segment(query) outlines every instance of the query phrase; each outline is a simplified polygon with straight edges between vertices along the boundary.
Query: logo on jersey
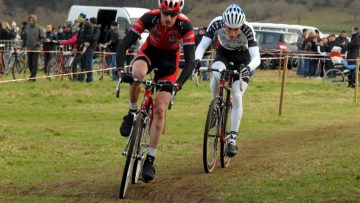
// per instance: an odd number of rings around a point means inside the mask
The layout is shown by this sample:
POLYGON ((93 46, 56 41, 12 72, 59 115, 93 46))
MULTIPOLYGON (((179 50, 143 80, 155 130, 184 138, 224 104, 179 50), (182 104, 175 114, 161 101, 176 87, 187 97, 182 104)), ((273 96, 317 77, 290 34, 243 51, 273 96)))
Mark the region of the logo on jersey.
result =
POLYGON ((151 28, 150 31, 152 33, 155 35, 159 35, 162 33, 158 30, 157 26, 155 26, 151 28))
POLYGON ((169 42, 176 42, 180 40, 176 37, 174 36, 170 36, 172 37, 169 37, 169 42))

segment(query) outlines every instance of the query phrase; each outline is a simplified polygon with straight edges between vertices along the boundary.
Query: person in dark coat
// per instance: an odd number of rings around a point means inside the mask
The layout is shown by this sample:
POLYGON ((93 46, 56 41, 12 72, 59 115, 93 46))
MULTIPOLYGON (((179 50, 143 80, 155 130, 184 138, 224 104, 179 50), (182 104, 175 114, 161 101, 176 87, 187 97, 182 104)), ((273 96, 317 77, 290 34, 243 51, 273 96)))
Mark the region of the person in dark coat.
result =
POLYGON ((41 26, 37 24, 37 19, 36 15, 30 15, 28 19, 29 22, 25 29, 23 41, 23 47, 26 47, 28 51, 27 53, 28 57, 28 64, 30 71, 30 81, 36 81, 36 77, 38 66, 39 52, 37 51, 41 51, 41 46, 45 37, 44 31, 42 27, 41 26))
POLYGON ((107 66, 113 68, 112 73, 113 80, 117 80, 118 78, 116 72, 116 54, 117 48, 120 41, 119 38, 118 25, 119 24, 115 21, 111 23, 110 28, 110 29, 106 35, 105 40, 106 44, 103 46, 106 48, 106 52, 110 52, 112 54, 107 55, 107 66))
MULTIPOLYGON (((360 55, 360 39, 359 28, 357 27, 353 27, 352 29, 352 33, 351 40, 349 43, 347 49, 348 47, 347 59, 349 59, 348 64, 352 64, 352 65, 356 64, 355 58, 356 60, 360 55)), ((354 87, 355 87, 355 70, 351 70, 349 76, 349 86, 354 87)))
POLYGON ((347 35, 346 31, 342 31, 338 37, 336 38, 336 42, 339 46, 340 44, 341 49, 341 53, 344 54, 347 52, 347 48, 349 41, 347 37, 347 35))
POLYGON ((56 45, 52 42, 57 40, 57 36, 56 35, 53 31, 53 26, 52 24, 48 24, 46 27, 45 40, 43 44, 43 50, 45 51, 44 56, 44 71, 46 74, 49 69, 48 65, 51 58, 51 57, 55 54, 50 52, 56 50, 56 45))

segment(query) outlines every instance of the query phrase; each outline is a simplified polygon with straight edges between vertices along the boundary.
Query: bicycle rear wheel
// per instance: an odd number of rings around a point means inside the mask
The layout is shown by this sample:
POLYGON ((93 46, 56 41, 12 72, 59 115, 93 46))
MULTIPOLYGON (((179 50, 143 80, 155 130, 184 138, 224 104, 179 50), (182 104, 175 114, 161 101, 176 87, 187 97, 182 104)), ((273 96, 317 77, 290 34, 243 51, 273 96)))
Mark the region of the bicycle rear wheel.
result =
POLYGON ((345 78, 344 74, 340 70, 332 68, 325 72, 323 79, 323 83, 325 87, 343 87, 346 85, 345 82, 345 78))
POLYGON ((231 130, 231 111, 232 107, 230 103, 229 105, 226 105, 226 109, 222 112, 224 113, 223 118, 224 119, 221 128, 224 129, 224 141, 220 143, 220 149, 221 153, 220 157, 221 167, 224 168, 228 167, 228 166, 230 162, 230 158, 227 154, 227 149, 229 137, 228 136, 231 130))
POLYGON ((134 162, 137 156, 139 138, 142 130, 142 115, 141 113, 136 116, 138 116, 136 120, 135 126, 134 126, 131 134, 129 147, 127 152, 125 164, 121 183, 120 187, 120 191, 119 198, 123 199, 125 196, 130 180, 133 170, 134 162))
POLYGON ((217 154, 217 147, 219 139, 220 122, 221 112, 220 108, 221 102, 218 98, 215 98, 211 103, 208 111, 204 134, 203 145, 203 164, 205 172, 208 173, 212 172, 216 164, 217 154))

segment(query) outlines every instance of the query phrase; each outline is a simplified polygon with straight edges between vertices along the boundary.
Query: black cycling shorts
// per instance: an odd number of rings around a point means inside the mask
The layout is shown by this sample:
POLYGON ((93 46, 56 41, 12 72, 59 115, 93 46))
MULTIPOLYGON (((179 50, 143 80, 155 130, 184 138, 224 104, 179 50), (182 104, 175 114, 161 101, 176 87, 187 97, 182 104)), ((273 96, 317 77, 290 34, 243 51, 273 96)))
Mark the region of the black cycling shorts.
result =
MULTIPOLYGON (((224 63, 227 68, 229 67, 229 63, 232 62, 233 62, 235 67, 236 67, 242 64, 245 66, 249 64, 251 60, 251 58, 250 54, 248 50, 242 51, 234 51, 228 50, 222 47, 222 46, 218 46, 220 47, 216 50, 216 55, 214 61, 215 62, 219 61, 224 63)), ((234 81, 239 80, 239 76, 237 75, 233 77, 234 81)), ((244 81, 248 83, 249 81, 249 79, 245 78, 244 81)))
POLYGON ((147 62, 148 68, 148 73, 154 70, 155 76, 154 81, 168 81, 172 83, 176 82, 179 70, 180 52, 178 51, 172 51, 159 49, 150 45, 146 42, 139 51, 134 61, 139 60, 143 60, 147 62))

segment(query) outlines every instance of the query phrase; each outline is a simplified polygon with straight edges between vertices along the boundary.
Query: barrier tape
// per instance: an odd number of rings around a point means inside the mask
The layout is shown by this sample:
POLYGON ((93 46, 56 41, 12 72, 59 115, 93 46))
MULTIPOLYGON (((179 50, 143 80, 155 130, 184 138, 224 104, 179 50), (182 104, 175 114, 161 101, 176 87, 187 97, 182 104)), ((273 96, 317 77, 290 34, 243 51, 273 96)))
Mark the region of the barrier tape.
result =
MULTIPOLYGON (((33 78, 19 79, 8 80, 0 81, 0 84, 5 83, 16 82, 27 81, 31 79, 46 79, 60 77, 72 75, 77 75, 89 73, 93 73, 106 71, 116 69, 116 67, 107 67, 109 68, 95 70, 89 71, 84 71, 73 73, 67 73, 54 75, 48 76, 42 76, 33 78)), ((132 67, 130 66, 125 66, 125 68, 132 67)))

